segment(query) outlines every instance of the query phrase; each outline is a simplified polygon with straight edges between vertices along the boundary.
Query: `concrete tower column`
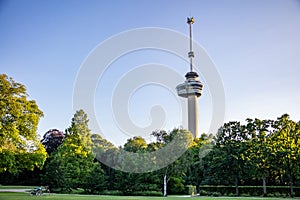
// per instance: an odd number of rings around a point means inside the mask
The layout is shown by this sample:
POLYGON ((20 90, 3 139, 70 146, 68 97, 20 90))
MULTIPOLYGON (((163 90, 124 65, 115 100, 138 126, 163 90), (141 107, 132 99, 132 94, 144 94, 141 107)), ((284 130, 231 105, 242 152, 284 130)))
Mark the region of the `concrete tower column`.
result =
POLYGON ((193 134, 194 138, 198 138, 199 133, 198 130, 198 109, 197 96, 195 95, 192 95, 188 96, 188 127, 189 131, 193 134))

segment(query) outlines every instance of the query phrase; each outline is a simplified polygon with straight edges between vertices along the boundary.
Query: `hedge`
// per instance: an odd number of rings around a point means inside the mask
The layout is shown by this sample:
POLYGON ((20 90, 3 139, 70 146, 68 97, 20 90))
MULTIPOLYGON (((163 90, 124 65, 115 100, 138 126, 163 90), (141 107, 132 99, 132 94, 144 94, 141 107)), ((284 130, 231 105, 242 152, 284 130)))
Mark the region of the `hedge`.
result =
MULTIPOLYGON (((219 186, 201 185, 203 186, 199 186, 200 195, 207 196, 207 195, 212 196, 217 193, 224 196, 233 196, 236 194, 236 190, 235 186, 219 186)), ((276 196, 280 197, 284 197, 289 196, 290 192, 290 190, 289 186, 267 186, 267 195, 271 197, 276 197, 276 196)), ((263 187, 261 186, 239 186, 239 194, 242 196, 262 196, 263 194, 263 187)), ((300 197, 300 187, 297 186, 293 187, 294 191, 294 196, 300 197)))

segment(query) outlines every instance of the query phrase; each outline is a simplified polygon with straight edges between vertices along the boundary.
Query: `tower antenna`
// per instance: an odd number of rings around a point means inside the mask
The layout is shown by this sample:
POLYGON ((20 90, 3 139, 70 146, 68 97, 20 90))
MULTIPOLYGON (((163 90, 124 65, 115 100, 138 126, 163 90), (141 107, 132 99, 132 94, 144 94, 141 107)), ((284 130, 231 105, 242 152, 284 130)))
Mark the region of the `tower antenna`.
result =
POLYGON ((190 34, 189 32, 190 40, 190 51, 188 52, 188 56, 190 59, 190 72, 193 72, 193 62, 194 54, 192 46, 193 41, 192 38, 192 24, 194 23, 194 19, 192 16, 191 18, 187 18, 187 22, 189 25, 189 30, 190 34))

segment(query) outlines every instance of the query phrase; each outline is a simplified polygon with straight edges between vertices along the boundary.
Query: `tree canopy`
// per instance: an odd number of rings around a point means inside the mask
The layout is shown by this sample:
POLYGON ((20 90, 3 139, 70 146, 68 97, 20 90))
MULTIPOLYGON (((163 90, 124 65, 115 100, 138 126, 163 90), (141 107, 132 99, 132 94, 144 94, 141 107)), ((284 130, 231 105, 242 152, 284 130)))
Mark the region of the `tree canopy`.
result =
POLYGON ((51 129, 45 133, 41 142, 43 142, 42 143, 46 149, 46 150, 49 155, 55 151, 62 143, 65 138, 65 134, 63 132, 56 129, 51 129))
POLYGON ((37 138, 37 128, 39 121, 43 114, 34 100, 30 100, 28 97, 25 86, 16 82, 11 78, 4 74, 0 74, 0 79, 0 154, 0 172, 4 172, 7 171, 13 173, 17 173, 24 169, 32 170, 36 167, 42 167, 47 155, 47 154, 43 146, 37 138))

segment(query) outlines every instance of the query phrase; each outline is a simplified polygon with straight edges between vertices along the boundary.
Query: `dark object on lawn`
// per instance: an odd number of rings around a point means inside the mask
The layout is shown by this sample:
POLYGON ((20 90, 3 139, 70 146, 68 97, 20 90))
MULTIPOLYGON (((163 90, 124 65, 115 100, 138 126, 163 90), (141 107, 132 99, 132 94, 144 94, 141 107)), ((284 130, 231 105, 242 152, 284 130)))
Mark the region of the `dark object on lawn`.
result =
POLYGON ((44 194, 42 192, 42 188, 40 187, 36 187, 38 188, 33 189, 30 194, 33 195, 38 195, 36 196, 41 195, 44 194))

